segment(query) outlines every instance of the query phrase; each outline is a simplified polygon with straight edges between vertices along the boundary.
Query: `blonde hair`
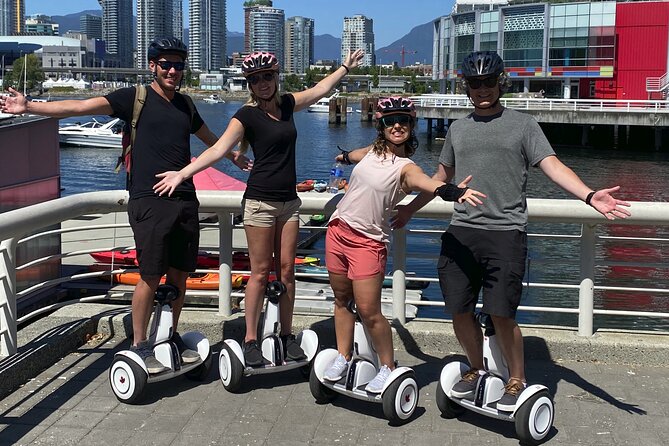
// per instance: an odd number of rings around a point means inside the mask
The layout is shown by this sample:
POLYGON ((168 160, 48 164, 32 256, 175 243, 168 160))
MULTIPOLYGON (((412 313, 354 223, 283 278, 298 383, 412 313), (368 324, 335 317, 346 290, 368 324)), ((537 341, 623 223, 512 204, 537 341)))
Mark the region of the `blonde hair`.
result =
MULTIPOLYGON (((280 108, 281 104, 281 97, 279 93, 279 82, 278 75, 275 75, 275 91, 272 99, 275 101, 276 105, 280 108)), ((258 101, 257 97, 253 91, 252 87, 249 88, 250 96, 246 103, 242 106, 258 107, 258 101)), ((239 144, 239 151, 242 155, 247 152, 250 145, 249 141, 243 136, 239 144)))

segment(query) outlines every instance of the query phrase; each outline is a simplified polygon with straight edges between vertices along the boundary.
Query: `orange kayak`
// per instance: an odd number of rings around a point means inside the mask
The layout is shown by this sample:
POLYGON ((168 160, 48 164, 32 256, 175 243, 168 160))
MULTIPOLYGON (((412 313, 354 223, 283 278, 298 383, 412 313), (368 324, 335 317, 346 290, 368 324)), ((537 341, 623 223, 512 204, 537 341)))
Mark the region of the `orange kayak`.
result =
MULTIPOLYGON (((204 290, 218 290, 219 286, 219 273, 190 273, 186 283, 187 289, 204 290)), ((139 282, 140 276, 139 272, 114 273, 114 281, 122 284, 135 285, 139 282)), ((242 275, 238 274, 232 274, 232 288, 240 288, 242 285, 242 275)), ((160 284, 165 283, 166 277, 162 276, 160 284)))

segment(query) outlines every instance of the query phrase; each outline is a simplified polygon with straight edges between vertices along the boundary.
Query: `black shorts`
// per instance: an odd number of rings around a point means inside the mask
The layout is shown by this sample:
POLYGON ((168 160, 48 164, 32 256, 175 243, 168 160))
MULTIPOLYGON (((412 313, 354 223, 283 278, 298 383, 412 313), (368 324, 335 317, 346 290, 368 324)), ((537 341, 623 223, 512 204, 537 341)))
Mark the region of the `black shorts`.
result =
POLYGON ((479 294, 483 289, 483 312, 496 316, 514 318, 520 302, 527 252, 527 234, 518 230, 496 231, 453 226, 442 235, 442 244, 438 267, 439 280, 444 300, 452 315, 473 312, 478 301, 479 294))
POLYGON ((133 231, 141 276, 163 276, 170 267, 187 272, 195 271, 199 244, 199 219, 198 215, 199 203, 193 194, 187 198, 171 197, 146 197, 130 200, 128 206, 129 221, 133 231))

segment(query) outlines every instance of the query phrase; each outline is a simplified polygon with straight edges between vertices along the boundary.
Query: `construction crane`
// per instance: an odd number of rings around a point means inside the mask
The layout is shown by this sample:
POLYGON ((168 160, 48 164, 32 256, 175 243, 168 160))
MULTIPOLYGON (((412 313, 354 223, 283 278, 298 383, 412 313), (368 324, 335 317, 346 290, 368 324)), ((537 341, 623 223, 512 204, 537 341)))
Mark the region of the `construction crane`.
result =
POLYGON ((401 67, 405 67, 405 54, 415 54, 419 52, 415 50, 409 50, 405 49, 404 45, 402 45, 400 50, 392 49, 388 49, 384 50, 384 52, 388 52, 399 53, 401 56, 401 67))

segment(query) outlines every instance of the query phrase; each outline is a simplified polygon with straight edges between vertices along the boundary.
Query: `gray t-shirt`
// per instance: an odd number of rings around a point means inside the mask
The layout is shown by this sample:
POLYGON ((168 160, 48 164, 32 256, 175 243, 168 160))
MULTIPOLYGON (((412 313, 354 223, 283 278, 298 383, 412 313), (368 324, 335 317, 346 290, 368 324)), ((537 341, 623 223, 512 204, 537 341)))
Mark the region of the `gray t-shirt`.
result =
POLYGON ((468 175, 474 175, 468 186, 486 194, 483 204, 476 207, 456 203, 451 225, 493 230, 526 230, 528 217, 527 213, 526 190, 529 166, 535 166, 545 158, 556 154, 533 116, 510 109, 504 108, 501 113, 492 117, 482 117, 471 114, 452 123, 448 130, 439 160, 440 163, 448 167, 455 167, 454 183, 458 184, 468 175))

